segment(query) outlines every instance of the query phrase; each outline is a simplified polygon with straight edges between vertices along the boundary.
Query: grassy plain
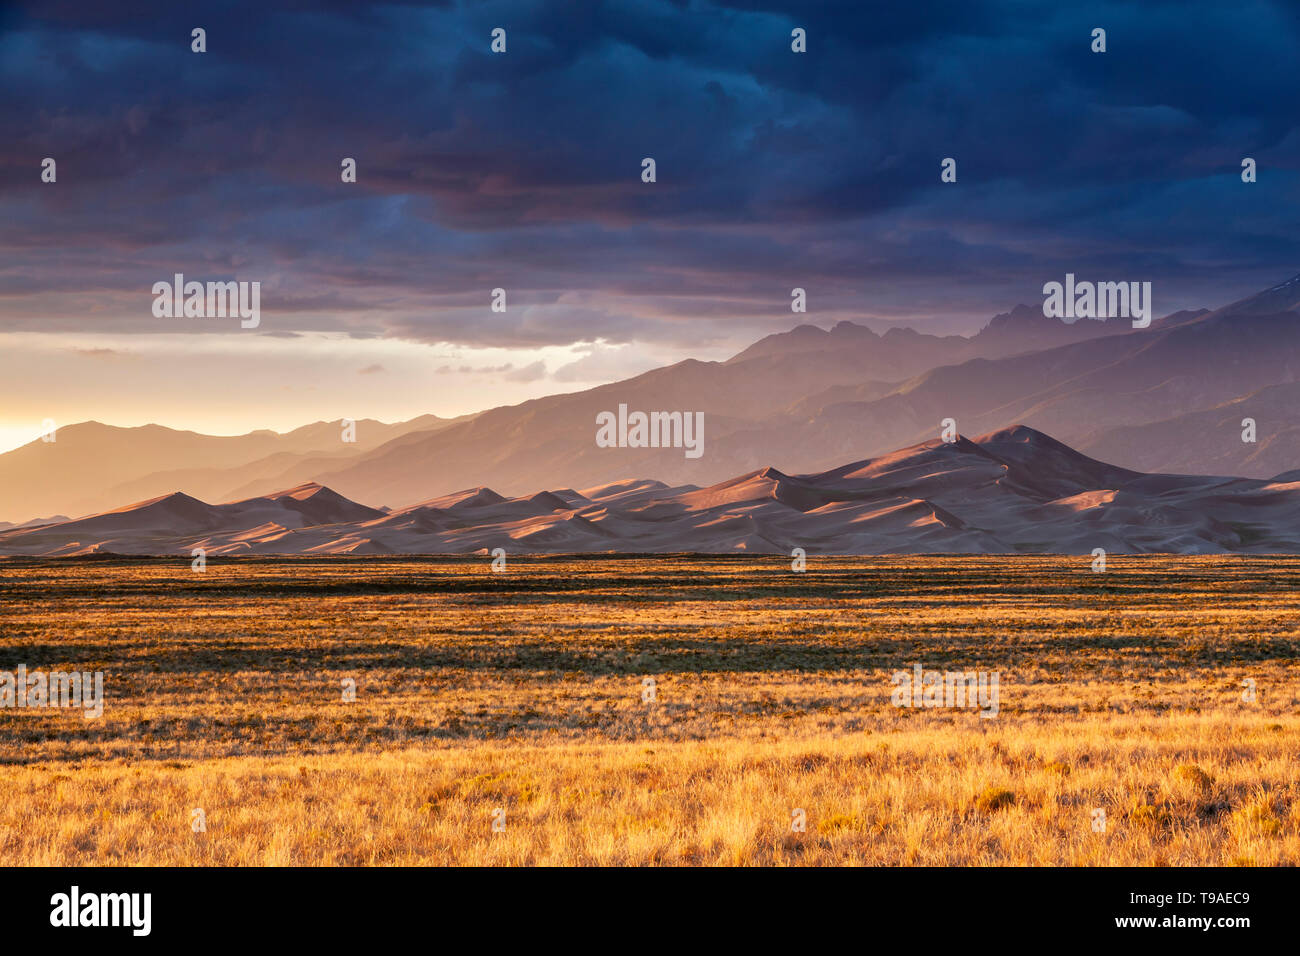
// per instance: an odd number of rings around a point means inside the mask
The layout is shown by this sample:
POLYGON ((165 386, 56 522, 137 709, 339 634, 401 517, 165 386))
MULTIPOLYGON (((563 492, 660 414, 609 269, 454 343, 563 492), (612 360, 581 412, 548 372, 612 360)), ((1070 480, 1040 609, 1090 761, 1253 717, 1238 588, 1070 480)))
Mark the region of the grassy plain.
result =
POLYGON ((201 574, 184 559, 0 560, 0 668, 103 670, 107 703, 99 720, 62 710, 0 709, 0 864, 656 864, 1271 865, 1300 863, 1300 558, 1112 557, 1106 574, 1091 574, 1087 557, 812 558, 802 574, 777 557, 653 557, 513 559, 502 574, 478 558, 212 560, 201 574), (919 662, 929 668, 999 672, 999 716, 982 720, 975 710, 892 707, 890 676, 919 662), (794 810, 804 811, 806 832, 791 829, 794 810), (343 700, 344 680, 356 681, 356 701, 343 700), (194 809, 203 808, 206 830, 193 832, 194 809), (646 677, 654 679, 654 702, 642 700, 646 677))

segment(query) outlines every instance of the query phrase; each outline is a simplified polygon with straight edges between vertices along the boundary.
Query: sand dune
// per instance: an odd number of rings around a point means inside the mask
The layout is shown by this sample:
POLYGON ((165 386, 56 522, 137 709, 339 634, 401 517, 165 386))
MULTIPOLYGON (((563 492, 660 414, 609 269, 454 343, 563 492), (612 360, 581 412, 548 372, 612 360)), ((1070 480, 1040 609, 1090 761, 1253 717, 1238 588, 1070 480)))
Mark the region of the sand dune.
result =
POLYGON ((579 491, 567 488, 510 499, 481 486, 394 511, 366 507, 313 482, 264 496, 214 506, 179 492, 74 521, 0 532, 0 555, 189 554, 197 547, 215 555, 300 554, 487 553, 498 547, 510 553, 581 552, 789 552, 798 546, 810 554, 1005 553, 1172 552, 1300 553, 1300 474, 1285 474, 1270 480, 1138 473, 1089 458, 1037 430, 1017 424, 971 440, 925 443, 816 474, 790 475, 768 467, 703 488, 642 479, 615 482, 579 491))

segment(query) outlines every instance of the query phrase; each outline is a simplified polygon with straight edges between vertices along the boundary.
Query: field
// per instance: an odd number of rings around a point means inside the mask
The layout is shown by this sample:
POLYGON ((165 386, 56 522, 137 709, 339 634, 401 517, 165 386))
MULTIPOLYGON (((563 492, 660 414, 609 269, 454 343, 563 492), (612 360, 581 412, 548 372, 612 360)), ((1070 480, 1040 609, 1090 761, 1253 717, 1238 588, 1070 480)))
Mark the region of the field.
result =
POLYGON ((106 703, 97 720, 68 709, 0 708, 0 864, 304 865, 461 864, 1275 865, 1300 863, 1300 558, 1111 557, 1106 573, 1091 573, 1089 558, 811 558, 802 574, 778 557, 515 558, 498 574, 486 558, 211 560, 201 574, 184 559, 0 560, 0 669, 103 671, 106 703), (999 674, 998 714, 984 719, 974 707, 902 708, 891 703, 893 673, 924 668, 999 674))

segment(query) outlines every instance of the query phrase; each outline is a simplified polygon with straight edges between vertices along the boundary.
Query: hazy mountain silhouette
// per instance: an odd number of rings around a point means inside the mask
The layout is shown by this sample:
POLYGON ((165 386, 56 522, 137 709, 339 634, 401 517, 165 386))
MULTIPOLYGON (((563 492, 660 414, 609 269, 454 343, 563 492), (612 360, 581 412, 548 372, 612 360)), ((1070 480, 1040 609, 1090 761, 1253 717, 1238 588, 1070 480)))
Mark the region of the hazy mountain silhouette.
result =
MULTIPOLYGON (((263 475, 279 480, 301 468, 313 473, 360 455, 411 432, 430 433, 455 421, 427 415, 393 425, 367 419, 355 422, 355 443, 343 442, 342 422, 318 422, 281 434, 265 429, 238 436, 212 436, 155 425, 125 428, 90 421, 58 428, 53 442, 35 441, 0 456, 0 515, 27 520, 33 514, 57 512, 76 516, 103 510, 123 501, 150 498, 181 487, 200 497, 226 498, 231 489, 263 475)), ((299 482, 280 480, 272 488, 299 482)))

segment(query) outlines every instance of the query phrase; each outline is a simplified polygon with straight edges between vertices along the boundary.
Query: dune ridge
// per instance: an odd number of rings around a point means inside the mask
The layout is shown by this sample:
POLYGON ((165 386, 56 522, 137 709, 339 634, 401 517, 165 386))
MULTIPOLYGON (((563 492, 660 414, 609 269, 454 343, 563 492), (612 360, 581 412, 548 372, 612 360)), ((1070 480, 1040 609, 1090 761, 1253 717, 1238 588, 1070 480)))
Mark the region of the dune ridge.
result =
POLYGON ((1098 547, 1114 553, 1300 553, 1300 474, 1288 473, 1273 479, 1147 474, 1099 462, 1032 428, 1015 424, 973 439, 933 440, 822 472, 792 476, 769 466, 703 488, 635 478, 578 490, 567 488, 509 499, 487 487, 471 488, 396 510, 361 505, 317 483, 305 483, 275 494, 213 505, 179 491, 81 519, 0 532, 0 555, 190 554, 197 548, 210 555, 488 553, 500 547, 508 553, 626 552, 787 553, 799 547, 809 554, 1031 553, 1088 554, 1098 547))

